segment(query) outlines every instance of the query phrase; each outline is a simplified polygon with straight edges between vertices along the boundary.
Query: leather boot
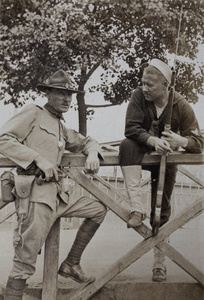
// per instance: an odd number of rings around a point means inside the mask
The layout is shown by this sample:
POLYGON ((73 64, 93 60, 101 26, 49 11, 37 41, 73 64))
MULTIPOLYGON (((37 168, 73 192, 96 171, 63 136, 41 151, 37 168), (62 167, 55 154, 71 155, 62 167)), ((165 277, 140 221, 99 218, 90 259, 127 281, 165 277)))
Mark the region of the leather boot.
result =
POLYGON ((127 192, 130 202, 130 209, 131 211, 129 219, 127 223, 127 227, 129 228, 136 227, 140 226, 145 218, 145 211, 144 206, 142 202, 141 195, 141 166, 137 165, 132 165, 128 166, 122 166, 121 168, 124 178, 126 188, 127 192))
POLYGON ((127 227, 130 228, 138 227, 138 226, 142 225, 142 221, 145 219, 145 215, 140 213, 141 212, 137 212, 135 211, 131 213, 129 219, 127 223, 127 227))
POLYGON ((24 279, 16 279, 9 277, 7 283, 6 287, 5 292, 4 300, 22 300, 23 298, 23 292, 26 284, 26 280, 24 279))
POLYGON ((89 219, 85 219, 79 229, 72 247, 67 257, 62 263, 58 272, 61 276, 68 278, 69 277, 76 281, 80 283, 89 282, 93 282, 95 279, 95 277, 87 277, 82 270, 80 264, 81 257, 83 253, 83 252, 90 241, 99 227, 101 225, 96 223, 89 219))
MULTIPOLYGON (((166 274, 167 272, 165 262, 165 256, 164 252, 159 249, 156 247, 154 247, 154 254, 153 271, 152 269, 153 273, 152 280, 156 282, 159 282, 166 281, 166 274)), ((167 242, 167 239, 164 240, 167 242)))
POLYGON ((86 276, 81 267, 80 264, 76 264, 76 265, 71 264, 66 260, 64 261, 63 261, 58 272, 58 274, 66 278, 70 278, 74 280, 79 283, 90 283, 95 281, 95 277, 93 276, 86 276))
POLYGON ((166 268, 164 269, 160 268, 157 268, 153 269, 152 281, 157 282, 163 282, 167 280, 166 275, 166 268))

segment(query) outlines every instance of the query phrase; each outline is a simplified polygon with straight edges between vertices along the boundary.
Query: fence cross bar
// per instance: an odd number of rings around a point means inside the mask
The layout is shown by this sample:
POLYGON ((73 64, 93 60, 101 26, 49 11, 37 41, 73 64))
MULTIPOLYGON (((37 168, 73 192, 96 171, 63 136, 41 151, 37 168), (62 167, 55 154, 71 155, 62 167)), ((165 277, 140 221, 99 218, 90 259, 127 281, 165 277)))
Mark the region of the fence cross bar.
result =
MULTIPOLYGON (((142 250, 141 248, 141 244, 139 244, 109 268, 108 272, 93 283, 84 288, 83 292, 81 290, 74 295, 70 300, 88 299, 100 289, 104 285, 144 254, 156 246, 160 249, 160 245, 165 254, 195 279, 203 286, 204 286, 203 278, 204 276, 199 270, 171 246, 162 241, 173 232, 183 225, 202 211, 204 210, 204 198, 200 198, 200 200, 194 203, 162 227, 156 237, 152 237, 152 231, 144 224, 141 226, 134 229, 145 238, 142 242, 142 250)), ((120 204, 111 198, 102 191, 82 173, 76 168, 70 168, 68 171, 69 176, 90 193, 96 197, 123 220, 127 222, 129 214, 128 210, 120 205, 120 204)))

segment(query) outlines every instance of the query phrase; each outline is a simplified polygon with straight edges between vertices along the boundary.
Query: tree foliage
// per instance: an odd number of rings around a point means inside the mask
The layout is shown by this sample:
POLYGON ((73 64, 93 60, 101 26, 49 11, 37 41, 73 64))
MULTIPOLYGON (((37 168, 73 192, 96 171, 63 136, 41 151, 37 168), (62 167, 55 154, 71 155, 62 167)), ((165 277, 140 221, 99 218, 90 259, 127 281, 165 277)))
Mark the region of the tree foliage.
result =
MULTIPOLYGON (((183 10, 179 42, 178 57, 183 57, 194 60, 198 51, 198 47, 203 41, 203 5, 201 0, 148 0, 48 0, 39 1, 29 0, 2 0, 1 15, 1 30, 2 42, 0 56, 3 73, 2 80, 3 100, 6 93, 11 96, 9 100, 17 106, 19 97, 23 91, 25 100, 31 96, 29 92, 36 89, 36 85, 61 67, 72 75, 78 89, 84 90, 85 86, 98 68, 101 67, 101 81, 96 85, 90 87, 90 92, 101 91, 104 95, 104 99, 113 105, 117 105, 129 99, 131 91, 140 83, 142 71, 141 66, 153 58, 160 58, 167 61, 167 53, 175 54, 181 6, 183 10)), ((179 60, 177 66, 178 74, 176 84, 176 88, 184 94, 191 102, 197 102, 197 93, 202 93, 202 74, 197 64, 192 61, 188 63, 179 60)), ((86 104, 84 95, 77 95, 77 101, 79 116, 79 131, 86 135, 86 119, 88 114, 93 114, 93 110, 86 104)))

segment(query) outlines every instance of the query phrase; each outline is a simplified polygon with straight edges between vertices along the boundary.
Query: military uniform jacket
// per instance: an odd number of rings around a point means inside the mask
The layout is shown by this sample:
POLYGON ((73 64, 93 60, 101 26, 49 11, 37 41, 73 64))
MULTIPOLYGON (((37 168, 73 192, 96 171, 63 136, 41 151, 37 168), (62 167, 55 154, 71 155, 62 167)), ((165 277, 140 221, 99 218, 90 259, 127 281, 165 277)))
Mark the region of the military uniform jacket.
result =
MULTIPOLYGON (((28 169, 35 159, 39 155, 52 163, 57 168, 60 164, 64 151, 67 150, 76 153, 81 152, 88 156, 89 151, 96 151, 100 153, 101 149, 98 143, 90 137, 85 137, 74 130, 66 128, 56 116, 50 112, 44 107, 40 107, 32 104, 25 107, 22 111, 11 118, 0 130, 0 153, 7 157, 24 169, 28 169)), ((30 198, 30 202, 38 202, 48 204, 54 211, 56 208, 57 186, 55 182, 46 182, 40 186, 34 182, 30 198)))
MULTIPOLYGON (((168 106, 165 107, 163 112, 161 116, 157 119, 156 113, 156 109, 154 103, 146 101, 141 87, 139 87, 133 91, 130 102, 128 106, 126 115, 125 136, 132 139, 137 141, 143 148, 144 150, 148 151, 147 142, 148 138, 154 135, 160 137, 165 125, 165 117, 168 113, 168 106)), ((175 92, 173 102, 171 122, 171 130, 176 133, 188 139, 188 144, 185 150, 189 152, 195 153, 199 153, 203 151, 204 140, 201 134, 198 123, 193 110, 187 101, 179 93, 175 92)))

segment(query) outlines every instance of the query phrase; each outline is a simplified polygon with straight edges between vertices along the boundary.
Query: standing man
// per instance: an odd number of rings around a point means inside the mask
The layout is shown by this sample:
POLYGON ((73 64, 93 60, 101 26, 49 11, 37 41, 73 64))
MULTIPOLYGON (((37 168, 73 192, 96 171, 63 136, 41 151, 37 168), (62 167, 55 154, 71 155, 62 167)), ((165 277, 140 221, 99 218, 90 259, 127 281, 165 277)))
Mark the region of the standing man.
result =
POLYGON ((14 254, 13 266, 7 282, 5 293, 5 300, 20 300, 23 296, 23 291, 27 279, 34 274, 37 256, 54 222, 61 216, 85 218, 78 232, 72 247, 67 257, 62 263, 59 270, 60 276, 69 277, 80 283, 94 282, 95 278, 86 276, 80 266, 81 255, 104 219, 106 212, 105 206, 98 201, 85 197, 78 198, 73 194, 66 190, 63 184, 63 174, 60 164, 65 149, 74 152, 83 152, 87 157, 85 167, 87 171, 94 173, 99 170, 99 159, 101 151, 99 144, 90 137, 85 137, 73 130, 66 128, 63 123, 63 113, 68 112, 72 99, 72 94, 81 92, 74 89, 66 71, 59 70, 42 84, 37 85, 39 91, 46 93, 48 101, 43 108, 33 104, 29 105, 7 122, 0 130, 0 152, 18 165, 13 192, 15 196, 18 220, 18 225, 14 232, 14 254), (27 194, 27 197, 22 197, 22 193, 27 194))
MULTIPOLYGON (((171 120, 171 129, 170 133, 164 132, 165 119, 168 113, 169 88, 171 81, 172 73, 169 67, 160 60, 154 58, 144 70, 142 80, 142 86, 133 91, 131 99, 127 109, 125 132, 126 139, 121 142, 120 149, 120 163, 130 201, 131 210, 130 217, 127 224, 128 227, 136 227, 141 225, 142 221, 145 217, 145 211, 143 202, 140 196, 141 164, 144 153, 154 151, 162 155, 166 154, 181 147, 188 152, 199 153, 203 150, 204 141, 199 129, 198 123, 191 107, 187 101, 179 93, 175 92, 174 95, 171 120)), ((163 193, 161 213, 160 226, 166 223, 169 219, 171 211, 170 199, 175 183, 177 169, 176 165, 168 165, 165 176, 164 193, 163 193)), ((166 280, 165 254, 155 247, 154 252, 153 277, 153 281, 162 281, 166 280)), ((152 226, 156 201, 159 172, 159 166, 150 166, 145 169, 151 171, 151 182, 152 186, 151 195, 151 213, 150 222, 152 226)))

